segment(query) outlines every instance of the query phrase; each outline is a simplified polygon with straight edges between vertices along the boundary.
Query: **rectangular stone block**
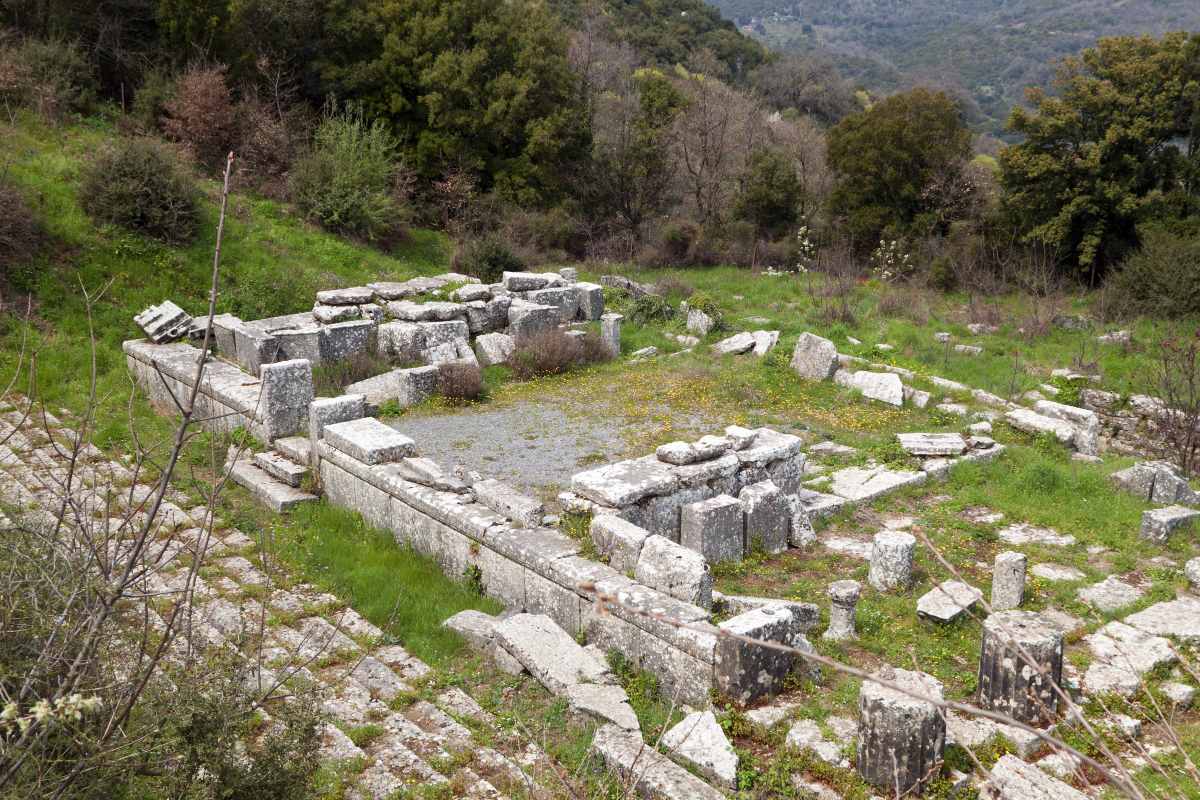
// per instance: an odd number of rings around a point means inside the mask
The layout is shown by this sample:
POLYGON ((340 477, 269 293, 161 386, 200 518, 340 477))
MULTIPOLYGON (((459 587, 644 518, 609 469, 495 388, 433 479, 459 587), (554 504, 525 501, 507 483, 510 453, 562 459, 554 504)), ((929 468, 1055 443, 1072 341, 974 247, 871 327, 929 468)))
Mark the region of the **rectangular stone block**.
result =
POLYGON ((497 553, 489 548, 482 547, 472 561, 480 569, 480 577, 484 591, 487 595, 500 601, 508 609, 524 610, 526 608, 525 567, 497 553))
POLYGON ((541 524, 544 508, 541 502, 519 492, 510 486, 496 479, 488 479, 476 482, 470 488, 479 502, 496 512, 509 518, 520 527, 535 527, 541 524))
POLYGON ((304 430, 307 424, 308 410, 313 398, 313 385, 312 362, 302 359, 264 364, 261 368, 262 389, 259 416, 268 433, 269 440, 298 433, 304 430))
POLYGON ((581 630, 581 619, 583 600, 577 593, 558 584, 530 570, 525 570, 526 609, 529 613, 544 614, 550 617, 562 628, 573 636, 581 630))
POLYGON ((323 326, 321 330, 320 348, 322 361, 335 361, 345 359, 358 354, 370 352, 375 348, 376 323, 372 320, 356 320, 323 326))
POLYGON ((309 407, 308 417, 310 448, 313 467, 319 462, 320 453, 317 444, 323 435, 323 430, 326 425, 362 418, 366 415, 365 399, 362 395, 352 394, 333 398, 320 398, 313 400, 309 407))
POLYGON ((708 563, 742 560, 745 549, 743 510, 739 500, 727 495, 719 495, 711 499, 683 506, 681 515, 680 544, 701 554, 708 563))
POLYGON ((784 552, 788 546, 792 510, 785 493, 770 480, 744 487, 738 496, 744 515, 745 536, 745 551, 748 555, 755 547, 760 547, 767 553, 775 554, 784 552))
POLYGON ((574 283, 574 291, 576 292, 579 311, 578 317, 587 321, 595 321, 600 319, 604 313, 605 305, 603 291, 603 287, 597 284, 585 282, 574 283))
POLYGON ((613 515, 602 514, 593 517, 590 528, 590 534, 597 551, 602 558, 606 558, 611 567, 621 573, 632 573, 636 566, 644 542, 650 535, 649 531, 613 515))
POLYGON ((708 609, 712 607, 712 574, 705 559, 700 553, 660 536, 651 536, 644 542, 635 570, 635 579, 640 583, 688 603, 708 609))
POLYGON ((527 296, 528 301, 539 305, 552 306, 556 309, 559 323, 567 323, 574 320, 578 311, 579 298, 574 288, 568 287, 554 287, 531 292, 527 296))
POLYGON ((262 365, 274 362, 278 354, 278 342, 275 337, 249 325, 242 323, 233 330, 236 355, 237 362, 248 372, 258 378, 262 365))
POLYGON ((508 321, 511 335, 518 339, 530 337, 537 334, 557 327, 559 320, 559 309, 555 306, 543 305, 517 300, 512 302, 508 310, 508 321))
POLYGON ((213 331, 217 352, 221 357, 231 360, 237 360, 236 341, 236 328, 244 323, 241 319, 231 314, 217 314, 212 319, 213 331))
POLYGON ((404 457, 416 455, 416 449, 413 440, 373 418, 365 418, 325 425, 323 433, 327 444, 368 465, 389 463, 404 457))
POLYGON ((803 634, 805 622, 795 610, 783 604, 769 604, 744 613, 718 625, 721 630, 733 636, 718 637, 714 665, 714 680, 721 693, 739 703, 750 703, 759 698, 777 693, 791 673, 802 666, 803 660, 799 655, 748 642, 743 639, 781 643, 804 650, 811 649, 803 634))

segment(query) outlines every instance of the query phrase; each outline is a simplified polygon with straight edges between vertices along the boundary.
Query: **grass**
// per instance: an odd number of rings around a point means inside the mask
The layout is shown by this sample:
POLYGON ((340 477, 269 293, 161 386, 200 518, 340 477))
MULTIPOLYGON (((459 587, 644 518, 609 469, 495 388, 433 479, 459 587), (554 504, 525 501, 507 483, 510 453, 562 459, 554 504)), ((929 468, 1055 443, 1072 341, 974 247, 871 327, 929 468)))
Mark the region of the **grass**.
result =
MULTIPOLYGON (((96 338, 96 366, 99 394, 114 401, 103 412, 97 445, 125 444, 128 434, 123 401, 130 392, 120 343, 139 334, 131 319, 145 307, 170 299, 197 315, 206 309, 217 214, 218 185, 204 179, 203 219, 197 240, 185 248, 172 248, 114 228, 97 227, 81 208, 78 193, 80 168, 88 156, 116 134, 113 119, 104 115, 70 127, 52 127, 27 115, 16 126, 0 125, 0 158, 6 176, 27 199, 58 246, 15 277, 14 283, 35 297, 34 324, 27 329, 11 316, 0 317, 0 377, 6 378, 14 372, 23 334, 29 333, 29 351, 36 354, 38 394, 49 404, 80 410, 87 397, 92 332, 96 338), (90 320, 84 295, 95 297, 90 320)), ((433 231, 413 230, 406 241, 390 254, 336 237, 301 221, 286 205, 236 192, 231 198, 223 245, 221 291, 217 310, 252 319, 309 309, 319 289, 358 284, 370 280, 397 280, 445 271, 449 260, 446 239, 433 231)))

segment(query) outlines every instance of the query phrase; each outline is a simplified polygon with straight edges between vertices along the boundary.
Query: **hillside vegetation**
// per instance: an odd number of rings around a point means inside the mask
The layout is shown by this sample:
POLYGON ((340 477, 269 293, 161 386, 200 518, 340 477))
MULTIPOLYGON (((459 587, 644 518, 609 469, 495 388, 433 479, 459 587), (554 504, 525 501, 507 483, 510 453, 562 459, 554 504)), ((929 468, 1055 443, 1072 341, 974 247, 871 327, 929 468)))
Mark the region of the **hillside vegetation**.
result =
POLYGON ((970 104, 974 124, 979 130, 1001 133, 1009 109, 1022 101, 1025 86, 1045 86, 1053 76, 1053 61, 1078 52, 1105 36, 1143 34, 1160 35, 1170 30, 1190 30, 1200 27, 1200 6, 1188 0, 1131 0, 1115 3, 1098 0, 1015 0, 1006 3, 987 0, 915 0, 906 3, 889 0, 852 0, 848 2, 777 0, 714 0, 722 13, 774 48, 787 51, 828 53, 843 72, 875 90, 892 91, 916 84, 932 84, 954 90, 970 104))

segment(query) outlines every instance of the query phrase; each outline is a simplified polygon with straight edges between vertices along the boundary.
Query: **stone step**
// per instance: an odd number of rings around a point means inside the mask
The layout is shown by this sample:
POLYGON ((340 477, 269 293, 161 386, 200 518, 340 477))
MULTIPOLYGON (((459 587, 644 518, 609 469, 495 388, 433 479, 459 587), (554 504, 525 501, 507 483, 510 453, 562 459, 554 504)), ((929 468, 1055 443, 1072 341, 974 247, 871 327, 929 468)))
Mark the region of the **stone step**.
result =
POLYGON ((269 507, 277 513, 287 511, 302 503, 315 501, 317 497, 281 482, 277 480, 249 461, 242 460, 235 463, 231 466, 230 476, 235 482, 249 490, 258 500, 269 507))
POLYGON ((276 439, 273 443, 273 449, 286 458, 296 463, 305 465, 311 463, 311 440, 306 436, 295 436, 276 439))
POLYGON ((309 471, 307 467, 297 463, 276 452, 263 452, 255 454, 252 462, 259 468, 275 479, 292 487, 299 488, 309 471))

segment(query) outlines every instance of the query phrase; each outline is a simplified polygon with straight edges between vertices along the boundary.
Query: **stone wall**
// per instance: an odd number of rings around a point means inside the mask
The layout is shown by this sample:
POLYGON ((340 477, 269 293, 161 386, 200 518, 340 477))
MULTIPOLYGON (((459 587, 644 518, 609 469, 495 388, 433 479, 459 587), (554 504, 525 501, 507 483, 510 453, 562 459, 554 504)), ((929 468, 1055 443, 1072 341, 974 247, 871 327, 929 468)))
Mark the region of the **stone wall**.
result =
MULTIPOLYGON (((290 360, 264 365, 257 379, 231 364, 210 357, 206 363, 196 400, 195 419, 204 429, 227 433, 242 427, 263 442, 307 431, 309 406, 313 399, 312 366, 306 359, 290 360)), ((201 353, 200 349, 184 343, 156 345, 144 340, 134 340, 123 343, 128 369, 156 409, 174 415, 186 401, 194 385, 201 353)))
POLYGON ((1160 399, 1144 395, 1132 395, 1127 400, 1117 393, 1084 388, 1080 393, 1080 405, 1096 413, 1100 420, 1099 440, 1102 451, 1111 451, 1127 455, 1159 458, 1168 454, 1170 449, 1160 425, 1166 408, 1160 399))
MULTIPOLYGON (((640 584, 607 565, 580 557, 581 545, 555 528, 516 528, 510 520, 473 501, 471 494, 437 490, 400 478, 394 464, 367 465, 324 440, 320 444, 322 482, 327 501, 356 510, 371 524, 391 532, 398 543, 435 558, 445 573, 453 577, 474 576, 486 594, 502 601, 508 609, 547 614, 571 634, 585 633, 589 643, 620 652, 633 663, 658 676, 666 695, 691 704, 706 705, 714 688, 731 696, 756 696, 774 691, 784 675, 745 667, 761 660, 760 648, 727 641, 719 648, 720 631, 706 610, 640 584), (596 603, 597 593, 619 599, 619 604, 601 610, 596 603), (688 624, 687 630, 671 623, 688 624)), ((778 613, 792 622, 779 627, 779 636, 790 642, 815 621, 810 609, 801 614, 794 604, 780 603, 778 613)), ((738 616, 723 625, 740 624, 738 616)))

